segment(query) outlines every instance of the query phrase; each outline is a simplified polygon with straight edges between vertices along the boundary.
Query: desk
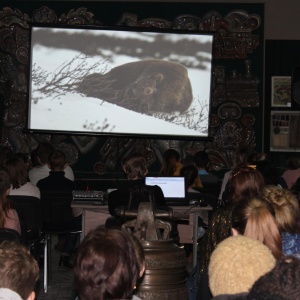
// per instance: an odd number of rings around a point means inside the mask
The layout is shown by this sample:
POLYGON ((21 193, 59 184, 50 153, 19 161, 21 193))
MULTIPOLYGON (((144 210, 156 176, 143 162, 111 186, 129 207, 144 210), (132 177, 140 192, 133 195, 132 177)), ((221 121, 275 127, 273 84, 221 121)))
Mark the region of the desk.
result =
MULTIPOLYGON (((213 209, 209 205, 205 207, 197 206, 175 206, 171 207, 173 210, 173 214, 176 219, 185 220, 189 221, 187 225, 183 224, 178 224, 178 228, 180 243, 193 244, 193 266, 195 266, 197 262, 197 247, 198 217, 201 217, 206 225, 208 222, 208 212, 213 209)), ((74 208, 79 208, 83 210, 82 233, 82 238, 91 230, 95 228, 100 225, 104 225, 107 218, 111 216, 109 213, 107 206, 99 206, 83 204, 77 204, 72 202, 71 207, 74 208)))

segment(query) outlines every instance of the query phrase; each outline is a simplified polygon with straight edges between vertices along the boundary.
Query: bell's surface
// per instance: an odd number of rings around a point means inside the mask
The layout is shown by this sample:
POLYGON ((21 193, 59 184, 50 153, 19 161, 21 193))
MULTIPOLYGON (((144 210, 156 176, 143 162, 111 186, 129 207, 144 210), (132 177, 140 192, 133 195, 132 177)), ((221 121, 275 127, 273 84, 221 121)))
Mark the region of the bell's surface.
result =
POLYGON ((164 241, 141 241, 145 252, 146 265, 145 263, 145 272, 138 287, 136 294, 139 297, 143 300, 183 300, 188 299, 188 292, 186 282, 187 277, 186 262, 186 257, 184 249, 181 248, 174 244, 173 240, 168 240, 164 241))

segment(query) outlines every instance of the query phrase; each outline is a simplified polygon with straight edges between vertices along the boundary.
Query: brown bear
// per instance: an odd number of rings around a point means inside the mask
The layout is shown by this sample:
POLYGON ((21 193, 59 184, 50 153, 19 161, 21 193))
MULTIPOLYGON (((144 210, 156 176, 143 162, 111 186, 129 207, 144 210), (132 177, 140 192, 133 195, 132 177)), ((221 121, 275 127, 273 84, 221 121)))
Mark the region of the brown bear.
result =
POLYGON ((113 103, 132 110, 148 114, 156 112, 164 112, 169 113, 177 111, 182 112, 186 111, 192 102, 193 98, 191 85, 186 67, 178 63, 161 60, 150 59, 148 60, 127 63, 114 68, 105 74, 93 74, 86 76, 78 86, 77 90, 82 93, 90 97, 96 97, 108 102, 113 103))

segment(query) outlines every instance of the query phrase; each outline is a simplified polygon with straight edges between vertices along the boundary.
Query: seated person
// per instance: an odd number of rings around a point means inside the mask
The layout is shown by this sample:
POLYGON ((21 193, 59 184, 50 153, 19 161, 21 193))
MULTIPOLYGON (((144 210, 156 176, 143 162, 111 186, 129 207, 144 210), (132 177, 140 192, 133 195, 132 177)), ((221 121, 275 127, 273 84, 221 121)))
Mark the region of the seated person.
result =
MULTIPOLYGON (((50 143, 46 142, 41 142, 36 149, 36 156, 39 163, 39 166, 33 167, 29 172, 29 178, 31 183, 35 185, 36 185, 39 180, 44 178, 48 176, 50 171, 50 169, 48 165, 49 161, 49 157, 50 155, 54 150, 53 146, 50 143)), ((66 163, 63 170, 65 172, 64 175, 67 178, 72 181, 74 181, 74 176, 73 171, 70 166, 66 163)))
POLYGON ((15 155, 14 155, 6 161, 5 166, 9 174, 11 181, 12 185, 10 189, 9 195, 33 196, 34 197, 40 198, 40 192, 39 188, 35 185, 28 181, 28 174, 27 167, 24 161, 19 156, 15 155))
POLYGON ((10 241, 3 241, 0 245, 0 266, 1 264, 0 273, 0 299, 29 300, 35 300, 35 291, 34 293, 35 285, 39 278, 39 269, 36 260, 32 257, 27 248, 14 242, 10 241))
POLYGON ((74 262, 74 275, 75 289, 78 291, 80 300, 88 300, 92 299, 96 300, 113 299, 132 299, 133 292, 140 274, 140 267, 132 241, 126 231, 115 229, 107 229, 103 226, 99 226, 87 234, 80 245, 76 254, 74 262))
POLYGON ((162 176, 178 176, 183 165, 182 165, 181 161, 181 157, 178 151, 172 148, 170 148, 165 151, 163 155, 163 160, 161 169, 159 175, 162 176))
POLYGON ((201 179, 201 181, 205 188, 205 184, 214 183, 218 183, 218 177, 208 172, 210 162, 209 161, 209 155, 204 151, 199 151, 195 153, 194 158, 195 164, 198 170, 198 173, 201 179))
MULTIPOLYGON (((66 163, 65 156, 63 152, 59 150, 54 150, 49 158, 49 165, 51 170, 48 177, 45 178, 38 181, 37 185, 40 189, 41 193, 41 199, 43 199, 43 192, 48 191, 69 191, 71 198, 71 193, 75 188, 75 183, 64 176, 64 170, 66 163)), ((70 258, 75 248, 79 234, 77 233, 70 233, 64 236, 59 236, 59 240, 65 239, 64 243, 60 242, 57 244, 63 244, 62 248, 56 250, 62 250, 62 256, 61 254, 60 264, 67 267, 71 267, 70 258)), ((74 220, 68 223, 64 224, 67 228, 80 227, 81 221, 82 209, 73 209, 74 220)))
POLYGON ((156 186, 145 186, 145 177, 148 172, 147 163, 145 157, 140 154, 135 154, 135 153, 125 158, 122 162, 123 169, 128 179, 127 184, 128 188, 121 188, 109 193, 108 198, 108 203, 109 213, 113 216, 117 217, 115 210, 117 208, 123 207, 127 209, 138 209, 139 203, 142 202, 154 201, 156 207, 160 209, 168 209, 165 200, 163 193, 160 187, 156 186), (151 197, 153 199, 148 199, 151 197))
POLYGON ((20 234, 21 234, 21 228, 19 218, 17 213, 13 206, 13 204, 9 198, 7 197, 10 191, 10 186, 11 184, 9 175, 6 170, 0 170, 0 228, 7 228, 15 230, 20 234))

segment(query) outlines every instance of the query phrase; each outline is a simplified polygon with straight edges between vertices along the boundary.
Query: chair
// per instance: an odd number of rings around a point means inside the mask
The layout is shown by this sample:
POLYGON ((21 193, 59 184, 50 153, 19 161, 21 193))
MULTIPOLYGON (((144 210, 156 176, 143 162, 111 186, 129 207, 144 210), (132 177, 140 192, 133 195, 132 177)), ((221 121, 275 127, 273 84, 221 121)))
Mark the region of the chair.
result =
POLYGON ((0 243, 1 243, 6 240, 13 241, 18 242, 16 243, 21 243, 21 237, 19 233, 16 230, 12 229, 4 228, 0 228, 0 243))
POLYGON ((41 229, 42 225, 41 208, 41 202, 39 198, 31 196, 12 195, 14 196, 9 196, 13 201, 15 205, 16 210, 18 214, 21 226, 21 237, 22 243, 29 247, 30 250, 34 257, 38 256, 36 250, 37 250, 36 243, 40 244, 42 240, 41 229))
POLYGON ((51 235, 55 234, 80 233, 81 231, 81 223, 75 222, 74 224, 74 217, 72 211, 71 205, 72 199, 72 191, 41 191, 42 222, 42 231, 44 235, 45 244, 44 245, 44 292, 47 293, 48 281, 48 269, 49 271, 49 285, 52 281, 52 271, 50 262, 51 254, 51 235))

